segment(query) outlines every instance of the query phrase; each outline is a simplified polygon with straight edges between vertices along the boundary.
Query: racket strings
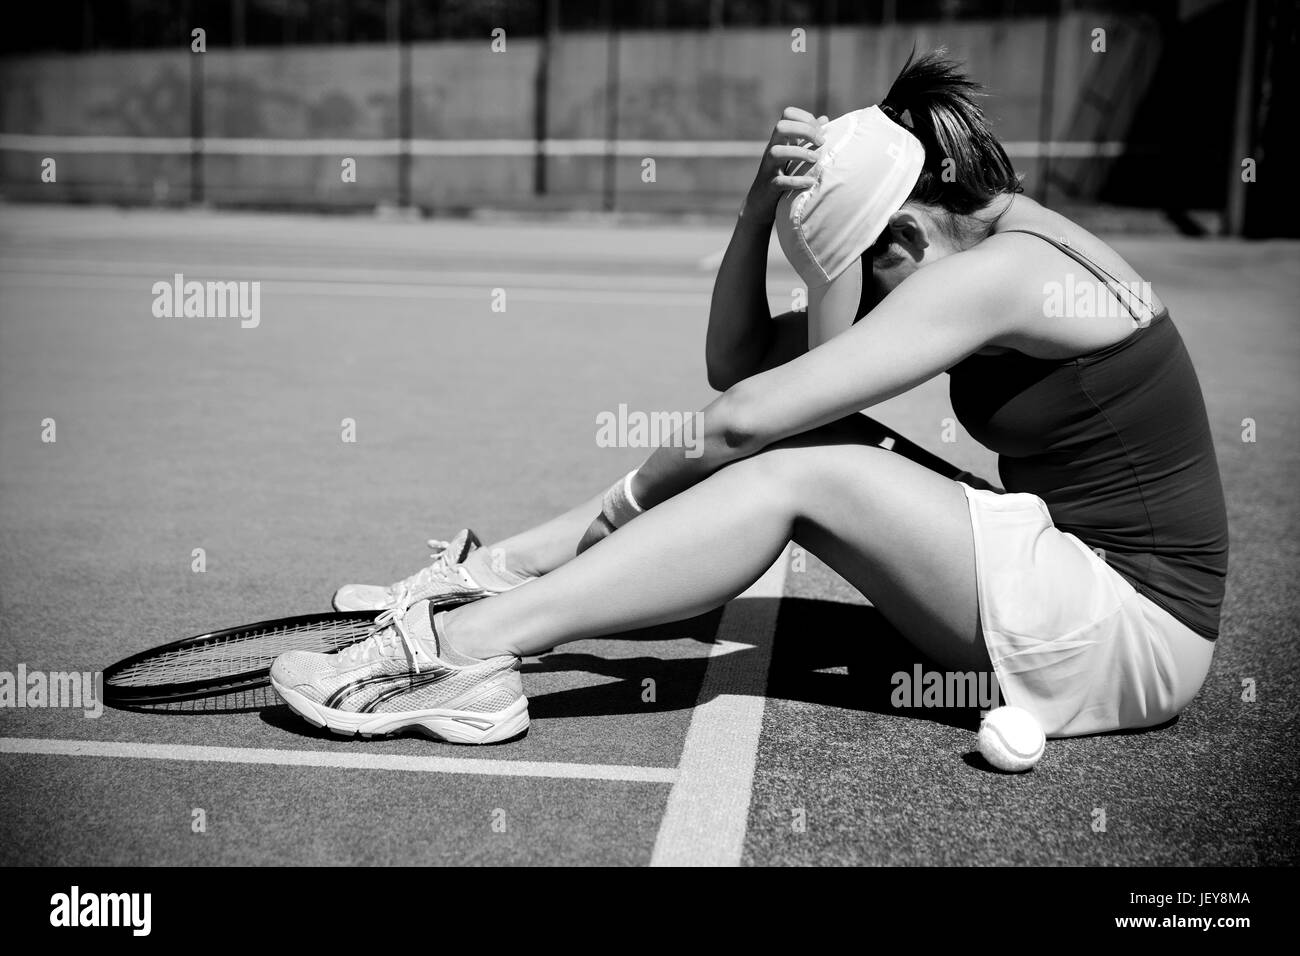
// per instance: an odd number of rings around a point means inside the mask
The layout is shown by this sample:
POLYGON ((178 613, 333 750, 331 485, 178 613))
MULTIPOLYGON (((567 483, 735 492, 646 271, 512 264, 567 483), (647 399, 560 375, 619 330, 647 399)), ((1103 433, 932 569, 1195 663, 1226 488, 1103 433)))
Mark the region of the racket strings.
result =
POLYGON ((293 650, 308 650, 326 653, 348 646, 368 637, 374 630, 374 623, 368 619, 300 623, 237 632, 171 648, 161 648, 149 656, 125 667, 111 676, 110 682, 122 687, 137 687, 238 675, 266 668, 281 654, 293 650))
POLYGON ((154 702, 130 702, 115 704, 120 708, 148 713, 200 714, 229 714, 261 711, 282 703, 269 684, 252 688, 243 688, 227 691, 215 691, 178 700, 169 700, 154 702))

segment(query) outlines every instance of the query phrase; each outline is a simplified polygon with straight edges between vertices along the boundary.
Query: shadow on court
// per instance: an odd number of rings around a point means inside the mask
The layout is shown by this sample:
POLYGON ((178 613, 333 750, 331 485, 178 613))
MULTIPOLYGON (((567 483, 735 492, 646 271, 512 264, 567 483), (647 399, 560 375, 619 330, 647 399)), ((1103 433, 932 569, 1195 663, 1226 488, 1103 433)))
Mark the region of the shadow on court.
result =
MULTIPOLYGON (((885 714, 894 713, 965 728, 978 727, 978 709, 935 707, 900 709, 891 702, 894 674, 904 673, 911 677, 918 663, 924 672, 935 669, 874 607, 809 599, 786 599, 779 604, 775 645, 764 696, 832 708, 885 714)), ((610 683, 555 692, 530 698, 530 711, 535 717, 571 718, 691 708, 710 699, 707 693, 699 700, 689 689, 701 687, 706 666, 716 671, 715 686, 743 687, 751 669, 749 646, 713 658, 667 659, 656 657, 608 658, 559 650, 524 666, 524 674, 560 671, 579 671, 611 679, 610 683), (654 702, 641 701, 640 686, 648 678, 654 679, 657 692, 654 702)), ((675 625, 615 636, 632 640, 671 638, 675 625)), ((744 600, 775 605, 775 599, 751 598, 744 600)))
MULTIPOLYGON (((912 682, 918 667, 923 674, 940 669, 912 646, 874 607, 821 600, 746 598, 748 602, 765 605, 759 612, 777 614, 777 630, 765 696, 843 710, 899 715, 968 730, 978 729, 981 702, 973 691, 968 706, 914 706, 910 689, 902 705, 894 703, 900 683, 912 682)), ((602 683, 530 695, 529 708, 532 719, 567 720, 688 710, 713 699, 711 694, 699 695, 707 668, 715 672, 714 685, 732 688, 753 682, 753 646, 742 645, 715 657, 665 658, 656 654, 612 658, 592 653, 565 651, 563 647, 543 656, 526 659, 521 669, 528 689, 530 678, 540 674, 578 674, 606 678, 602 683), (653 681, 653 695, 646 691, 646 681, 653 681)), ((710 646, 699 634, 716 634, 722 608, 684 621, 605 636, 601 641, 618 641, 620 645, 669 641, 691 641, 710 646)), ((276 729, 318 740, 338 739, 338 735, 311 725, 274 699, 260 710, 262 721, 276 729)))

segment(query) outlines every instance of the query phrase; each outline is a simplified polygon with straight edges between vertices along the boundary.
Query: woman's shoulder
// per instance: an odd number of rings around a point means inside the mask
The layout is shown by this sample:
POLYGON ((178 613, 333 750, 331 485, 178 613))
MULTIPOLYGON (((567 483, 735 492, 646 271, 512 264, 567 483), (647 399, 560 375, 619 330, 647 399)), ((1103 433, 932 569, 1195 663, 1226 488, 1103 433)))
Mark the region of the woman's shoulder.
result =
POLYGON ((1133 318, 1123 303, 1151 305, 1153 315, 1163 311, 1163 305, 1143 278, 1103 241, 1064 217, 1035 203, 1000 218, 989 236, 954 259, 964 256, 994 281, 1003 284, 999 299, 1009 311, 1006 332, 987 344, 987 355, 998 349, 1020 352, 1036 358, 1060 360, 1093 353, 1123 340, 1133 330, 1133 318), (1112 275, 1118 287, 1101 277, 1112 275))
POLYGON ((1107 242, 1072 220, 1024 196, 1017 196, 1015 202, 994 224, 990 234, 981 244, 991 251, 996 248, 1020 260, 1029 272, 1036 266, 1050 277, 1065 272, 1077 272, 1088 269, 1083 263, 1071 262, 1075 253, 1128 288, 1143 288, 1156 314, 1164 310, 1164 305, 1141 273, 1107 242))

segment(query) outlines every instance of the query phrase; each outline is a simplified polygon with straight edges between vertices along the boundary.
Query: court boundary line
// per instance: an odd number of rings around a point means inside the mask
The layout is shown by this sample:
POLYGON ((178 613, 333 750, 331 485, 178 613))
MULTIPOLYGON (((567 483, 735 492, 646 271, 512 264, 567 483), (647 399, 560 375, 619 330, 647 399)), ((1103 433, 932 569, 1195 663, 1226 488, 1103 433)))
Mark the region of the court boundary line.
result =
MULTIPOLYGON (((168 154, 181 157, 193 154, 236 156, 395 156, 484 158, 549 156, 555 158, 608 156, 746 160, 760 154, 766 143, 748 140, 552 139, 505 138, 466 140, 417 138, 406 140, 390 138, 297 139, 266 137, 179 137, 0 133, 0 151, 99 154, 168 154)), ((1009 157, 1031 159, 1044 157, 1066 159, 1110 158, 1146 152, 1141 147, 1118 141, 1054 140, 1045 141, 1015 140, 1002 143, 1009 157)))
POLYGON ((738 866, 742 859, 766 700, 766 690, 779 611, 789 564, 788 544, 774 564, 745 592, 726 606, 708 662, 678 764, 678 778, 671 791, 650 860, 650 866, 738 866), (720 648, 733 647, 738 642, 752 647, 752 652, 725 659, 720 648))
MULTIPOLYGON (((486 300, 491 288, 505 288, 509 295, 530 301, 622 305, 698 305, 706 301, 711 287, 696 277, 667 288, 644 281, 640 285, 597 274, 532 271, 457 273, 455 282, 437 281, 434 275, 406 269, 318 269, 311 267, 270 268, 246 263, 230 263, 189 270, 186 278, 239 275, 257 278, 269 292, 394 298, 486 300)), ((141 282, 170 281, 177 271, 176 265, 141 261, 95 262, 87 260, 52 261, 0 257, 0 282, 58 287, 149 291, 141 282)), ((796 277, 785 279, 779 272, 766 283, 769 296, 786 296, 799 281, 796 277)))
POLYGON ((562 271, 540 267, 533 269, 455 269, 450 283, 442 271, 428 268, 277 265, 247 261, 204 263, 197 268, 178 265, 177 261, 120 260, 8 256, 0 254, 0 273, 102 276, 108 277, 139 276, 171 281, 178 272, 190 277, 247 276, 265 281, 318 282, 329 284, 379 282, 403 285, 458 286, 476 288, 531 284, 557 291, 639 291, 648 289, 693 294, 712 289, 702 277, 673 268, 649 277, 613 273, 562 271))
MULTIPOLYGON (((346 296, 351 297, 400 299, 458 300, 487 303, 489 299, 484 287, 454 285, 369 283, 349 282, 326 283, 265 279, 265 292, 328 297, 346 296)), ((666 305, 707 308, 707 289, 698 292, 641 290, 575 290, 569 293, 562 289, 503 285, 512 299, 536 303, 584 304, 649 307, 666 305)), ((93 276, 70 273, 7 273, 0 268, 0 291, 21 285, 43 288, 138 291, 141 285, 128 277, 93 276)))
POLYGON ((672 784, 679 776, 676 768, 465 758, 261 748, 250 748, 87 740, 16 737, 0 737, 0 755, 28 755, 166 760, 200 763, 254 764, 281 767, 374 770, 508 777, 522 777, 641 783, 672 784))

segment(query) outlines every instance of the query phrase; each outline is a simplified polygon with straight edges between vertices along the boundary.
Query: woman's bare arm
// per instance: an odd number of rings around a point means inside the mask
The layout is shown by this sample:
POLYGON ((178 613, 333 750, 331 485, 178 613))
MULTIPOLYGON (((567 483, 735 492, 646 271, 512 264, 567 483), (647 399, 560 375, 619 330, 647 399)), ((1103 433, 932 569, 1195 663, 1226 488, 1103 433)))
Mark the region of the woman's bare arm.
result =
POLYGON ((710 387, 723 391, 750 374, 757 368, 773 337, 772 321, 766 292, 766 266, 772 222, 762 221, 755 213, 747 216, 743 213, 737 222, 714 283, 706 341, 706 365, 710 387))
POLYGON ((639 503, 648 507, 674 496, 730 462, 747 457, 782 439, 820 427, 894 397, 945 371, 967 356, 1012 331, 1019 310, 1009 302, 1007 290, 1017 287, 1014 261, 970 251, 936 263, 924 274, 909 278, 853 327, 816 349, 738 383, 703 410, 703 453, 687 458, 680 447, 665 446, 657 450, 638 471, 632 489, 639 503))
POLYGON ((809 187, 815 181, 809 176, 790 175, 786 168, 794 162, 816 162, 815 148, 821 145, 820 119, 805 111, 788 107, 774 130, 715 279, 706 340, 706 364, 710 385, 721 391, 761 369, 780 331, 774 328, 767 300, 766 281, 767 255, 777 202, 785 191, 809 187))

